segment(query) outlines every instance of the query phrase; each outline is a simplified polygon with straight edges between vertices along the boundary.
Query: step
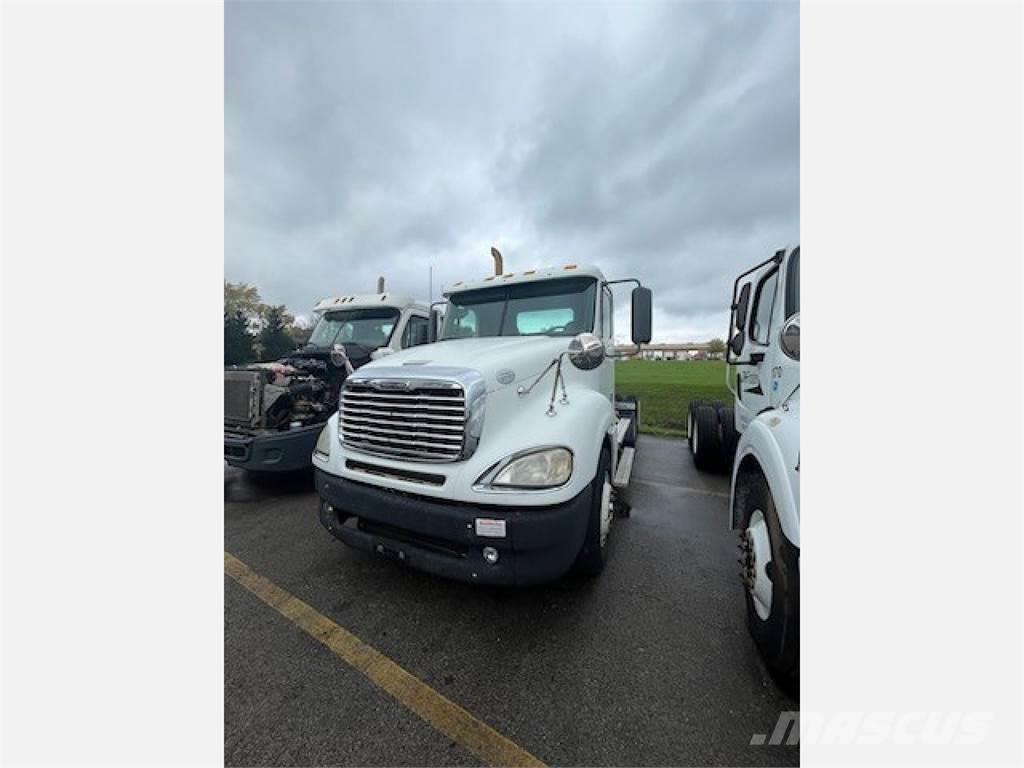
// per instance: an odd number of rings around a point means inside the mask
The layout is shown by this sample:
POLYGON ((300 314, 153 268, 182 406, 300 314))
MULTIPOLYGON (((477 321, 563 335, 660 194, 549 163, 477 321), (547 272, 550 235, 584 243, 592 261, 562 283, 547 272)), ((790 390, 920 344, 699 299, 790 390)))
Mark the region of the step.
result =
POLYGON ((617 488, 625 488, 629 483, 630 478, 635 455, 635 447, 625 447, 620 456, 613 481, 613 486, 617 488))

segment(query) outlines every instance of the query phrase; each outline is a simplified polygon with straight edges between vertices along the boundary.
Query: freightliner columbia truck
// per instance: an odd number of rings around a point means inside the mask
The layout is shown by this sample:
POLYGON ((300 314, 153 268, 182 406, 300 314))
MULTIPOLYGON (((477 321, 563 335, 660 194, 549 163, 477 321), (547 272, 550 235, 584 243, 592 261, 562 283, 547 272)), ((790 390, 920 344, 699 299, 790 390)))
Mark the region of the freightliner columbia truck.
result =
POLYGON ((345 380, 338 410, 321 434, 313 455, 322 525, 345 543, 448 578, 487 584, 529 584, 556 579, 575 565, 583 573, 596 574, 603 570, 613 516, 626 511, 617 490, 627 487, 634 456, 638 416, 635 399, 615 399, 613 284, 632 282, 632 340, 637 345, 649 342, 651 333, 651 292, 635 280, 607 281, 598 268, 570 265, 503 275, 500 254, 493 250, 496 274, 480 281, 456 284, 449 290, 438 341, 367 364, 345 380))
POLYGON ((369 361, 428 341, 429 307, 405 297, 385 292, 382 277, 376 294, 352 295, 322 299, 313 309, 319 319, 306 345, 277 361, 225 369, 224 456, 227 464, 254 472, 281 472, 309 467, 314 446, 326 420, 337 410, 339 391, 347 375, 369 361))

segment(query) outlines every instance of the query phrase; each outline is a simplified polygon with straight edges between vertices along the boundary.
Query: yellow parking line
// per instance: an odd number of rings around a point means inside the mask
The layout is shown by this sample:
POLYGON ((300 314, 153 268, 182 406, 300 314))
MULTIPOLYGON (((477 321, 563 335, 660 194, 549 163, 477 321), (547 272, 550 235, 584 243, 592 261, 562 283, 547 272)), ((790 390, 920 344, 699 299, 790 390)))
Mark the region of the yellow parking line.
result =
POLYGON ((467 749, 486 764, 494 766, 545 766, 541 761, 408 672, 396 663, 299 599, 253 571, 241 561, 225 551, 225 573, 329 649, 340 658, 448 738, 467 749))

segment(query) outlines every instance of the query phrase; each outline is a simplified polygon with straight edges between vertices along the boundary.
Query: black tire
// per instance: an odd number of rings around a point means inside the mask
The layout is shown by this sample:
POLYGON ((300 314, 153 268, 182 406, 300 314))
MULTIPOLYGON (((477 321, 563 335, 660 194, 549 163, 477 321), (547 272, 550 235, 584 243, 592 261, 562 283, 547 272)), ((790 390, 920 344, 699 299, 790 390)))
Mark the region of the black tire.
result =
POLYGON ((725 406, 722 400, 712 400, 709 404, 716 412, 716 413, 722 410, 725 406))
POLYGON ((765 569, 772 584, 771 606, 766 619, 759 616, 749 587, 744 586, 748 628, 768 669, 783 688, 792 693, 797 690, 799 683, 799 551, 783 534, 769 486, 763 474, 758 470, 744 473, 737 481, 736 501, 738 516, 742 526, 741 541, 745 541, 752 514, 757 510, 761 511, 767 528, 771 558, 765 569))
POLYGON ((591 506, 587 529, 583 544, 575 562, 575 570, 589 576, 599 575, 603 570, 607 557, 608 537, 602 543, 600 534, 604 478, 611 484, 610 461, 610 454, 606 445, 602 450, 596 475, 591 484, 591 506))
POLYGON ((692 436, 694 420, 694 416, 696 409, 706 404, 705 400, 699 399, 689 400, 687 411, 687 441, 692 454, 693 448, 693 443, 692 436))
POLYGON ((730 407, 724 407, 718 411, 721 440, 719 464, 723 472, 731 473, 735 453, 738 441, 739 435, 735 427, 735 416, 734 409, 730 407))
POLYGON ((636 447, 637 439, 639 432, 639 422, 640 408, 638 399, 632 395, 624 395, 617 398, 620 402, 628 402, 635 406, 634 410, 628 412, 630 421, 629 426, 623 440, 623 444, 628 447, 636 447))
POLYGON ((706 405, 698 408, 694 416, 694 462, 697 469, 704 471, 711 471, 716 469, 720 458, 721 448, 720 432, 717 412, 710 406, 706 405))

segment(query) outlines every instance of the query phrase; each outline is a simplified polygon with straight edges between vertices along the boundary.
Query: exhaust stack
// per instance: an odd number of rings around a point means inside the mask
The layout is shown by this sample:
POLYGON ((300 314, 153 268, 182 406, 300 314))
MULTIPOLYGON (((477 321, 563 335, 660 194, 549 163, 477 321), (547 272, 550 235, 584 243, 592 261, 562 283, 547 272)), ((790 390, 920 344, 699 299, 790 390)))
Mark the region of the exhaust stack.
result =
POLYGON ((377 283, 377 294, 383 294, 385 289, 385 279, 383 276, 379 276, 377 283))
POLYGON ((498 249, 494 247, 491 247, 491 254, 494 259, 495 276, 499 276, 503 274, 503 259, 502 255, 498 249))

